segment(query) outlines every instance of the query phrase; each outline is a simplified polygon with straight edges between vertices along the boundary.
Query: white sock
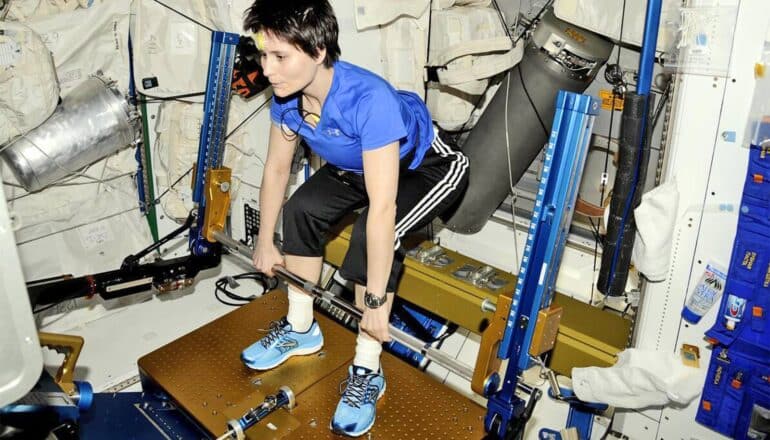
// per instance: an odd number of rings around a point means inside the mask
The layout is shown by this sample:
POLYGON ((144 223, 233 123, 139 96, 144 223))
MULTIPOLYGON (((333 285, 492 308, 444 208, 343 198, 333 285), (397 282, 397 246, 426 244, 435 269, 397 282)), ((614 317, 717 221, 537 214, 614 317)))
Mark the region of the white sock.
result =
POLYGON ((287 317, 288 322, 292 325, 292 330, 300 332, 306 332, 312 324, 313 320, 313 297, 296 289, 292 286, 288 286, 288 295, 289 305, 287 317))
POLYGON ((380 357, 382 350, 382 344, 378 341, 364 334, 359 332, 356 342, 355 357, 353 363, 354 365, 367 368, 375 372, 378 372, 380 368, 380 357))

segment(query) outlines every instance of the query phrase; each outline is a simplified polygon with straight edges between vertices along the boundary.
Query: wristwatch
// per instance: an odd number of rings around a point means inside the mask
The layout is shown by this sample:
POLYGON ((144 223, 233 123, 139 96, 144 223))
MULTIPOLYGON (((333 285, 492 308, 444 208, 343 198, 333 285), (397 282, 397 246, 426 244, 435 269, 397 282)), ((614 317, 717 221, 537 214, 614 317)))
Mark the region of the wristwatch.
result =
POLYGON ((364 302, 367 308, 373 309, 377 309, 383 305, 387 302, 387 293, 381 297, 379 297, 367 290, 364 296, 364 302))

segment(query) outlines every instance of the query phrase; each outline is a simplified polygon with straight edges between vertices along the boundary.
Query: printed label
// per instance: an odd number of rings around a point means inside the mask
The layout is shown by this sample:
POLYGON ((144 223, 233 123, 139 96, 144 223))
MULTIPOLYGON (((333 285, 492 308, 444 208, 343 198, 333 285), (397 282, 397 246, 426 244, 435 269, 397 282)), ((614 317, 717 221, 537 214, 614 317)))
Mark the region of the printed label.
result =
POLYGON ((770 284, 770 263, 769 263, 767 268, 763 283, 763 287, 767 288, 770 284))
MULTIPOLYGON (((613 107, 613 94, 611 90, 599 90, 599 97, 601 101, 601 108, 604 110, 611 110, 613 107)), ((617 110, 622 111, 624 106, 624 100, 622 95, 615 95, 614 102, 614 109, 617 110)))
POLYGON ((21 48, 17 42, 12 40, 0 42, 0 66, 8 66, 16 64, 21 57, 21 48))
POLYGON ((756 259, 757 255, 755 251, 746 251, 744 255, 743 260, 741 264, 744 267, 749 270, 751 270, 756 259))
POLYGON ((102 221, 97 223, 84 226, 78 229, 81 242, 85 250, 91 250, 101 245, 107 241, 112 239, 112 234, 106 222, 102 221))
POLYGON ((746 299, 730 294, 728 298, 727 308, 725 316, 737 320, 741 320, 745 310, 746 303, 746 299))
POLYGON ((194 23, 186 22, 173 22, 169 24, 169 53, 176 55, 194 55, 197 47, 197 33, 194 23))

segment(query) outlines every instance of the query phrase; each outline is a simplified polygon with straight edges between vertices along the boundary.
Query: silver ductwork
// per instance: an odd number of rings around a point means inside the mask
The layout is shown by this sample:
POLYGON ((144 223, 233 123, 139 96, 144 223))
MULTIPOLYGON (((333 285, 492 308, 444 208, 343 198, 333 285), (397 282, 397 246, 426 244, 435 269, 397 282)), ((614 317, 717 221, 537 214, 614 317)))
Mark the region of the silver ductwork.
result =
POLYGON ((18 137, 0 153, 20 184, 29 192, 37 191, 141 139, 141 121, 139 115, 117 88, 114 82, 97 75, 90 77, 70 92, 57 107, 52 115, 38 127, 18 137))

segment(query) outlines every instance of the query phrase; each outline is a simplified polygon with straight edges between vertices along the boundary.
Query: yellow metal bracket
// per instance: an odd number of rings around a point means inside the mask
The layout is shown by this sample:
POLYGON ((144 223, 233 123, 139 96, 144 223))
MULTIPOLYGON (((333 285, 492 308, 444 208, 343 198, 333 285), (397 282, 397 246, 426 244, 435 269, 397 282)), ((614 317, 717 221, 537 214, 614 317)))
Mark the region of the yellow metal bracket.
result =
POLYGON ((229 210, 231 197, 231 178, 232 172, 230 168, 223 167, 221 168, 206 170, 206 184, 204 189, 205 201, 205 212, 204 216, 205 222, 203 226, 202 235, 210 242, 216 242, 212 232, 224 230, 227 216, 229 210))
POLYGON ((561 318, 563 311, 562 307, 552 304, 549 308, 539 310, 538 316, 529 350, 530 355, 535 356, 539 356, 547 352, 552 350, 555 344, 561 318))
MULTIPOLYGON (((471 387, 477 392, 499 365, 496 347, 503 335, 497 329, 500 323, 505 324, 516 279, 514 275, 496 269, 498 276, 508 282, 505 286, 496 291, 478 287, 454 277, 453 272, 465 263, 478 268, 483 264, 461 254, 445 249, 445 253, 452 262, 444 267, 435 267, 421 263, 413 258, 406 258, 404 272, 397 291, 399 296, 473 332, 482 335, 482 340, 471 387), (494 314, 479 306, 485 299, 497 306, 494 314)), ((543 353, 552 349, 549 359, 549 367, 558 374, 570 376, 572 368, 591 366, 609 367, 615 363, 617 353, 625 349, 631 329, 631 321, 611 312, 607 312, 556 292, 553 303, 559 305, 541 311, 536 325, 536 337, 530 347, 533 353, 543 353)), ((352 230, 351 224, 354 219, 345 219, 331 235, 325 251, 325 261, 339 268, 347 251, 352 230)), ((431 242, 415 243, 423 248, 434 246, 431 242)))
POLYGON ((493 319, 483 333, 471 383, 471 387, 473 391, 481 395, 486 395, 485 388, 492 375, 499 370, 501 364, 501 360, 498 356, 498 349, 503 337, 510 309, 512 298, 511 292, 507 292, 499 295, 497 299, 496 310, 493 319))
POLYGON ((84 339, 79 336, 39 332, 39 338, 41 346, 49 348, 60 354, 64 354, 64 359, 56 374, 54 380, 66 394, 73 395, 76 391, 76 387, 73 379, 73 375, 76 364, 84 344, 84 339))

